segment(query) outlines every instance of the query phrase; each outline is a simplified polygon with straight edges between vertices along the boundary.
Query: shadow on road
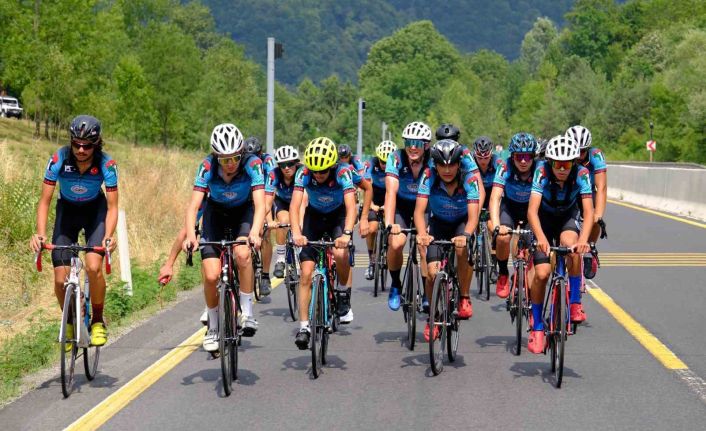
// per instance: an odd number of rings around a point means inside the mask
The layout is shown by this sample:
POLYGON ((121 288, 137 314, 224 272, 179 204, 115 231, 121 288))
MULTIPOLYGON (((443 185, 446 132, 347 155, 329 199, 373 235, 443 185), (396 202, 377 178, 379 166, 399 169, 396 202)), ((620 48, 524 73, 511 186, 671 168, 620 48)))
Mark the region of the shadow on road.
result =
MULTIPOLYGON (((103 374, 99 370, 93 381, 88 381, 84 374, 82 373, 83 367, 82 360, 80 365, 77 360, 76 370, 73 384, 75 393, 82 393, 82 387, 87 385, 94 388, 111 388, 115 387, 119 379, 109 375, 103 374)), ((61 379, 60 375, 58 375, 51 379, 47 380, 37 387, 37 390, 49 389, 61 392, 61 379)))
POLYGON ((260 311, 260 316, 266 316, 281 317, 283 321, 287 322, 291 322, 291 318, 290 313, 288 308, 268 308, 260 311))
MULTIPOLYGON (((543 382, 548 383, 555 384, 555 378, 554 373, 551 372, 548 357, 546 362, 517 362, 509 368, 514 374, 514 378, 533 377, 541 376, 543 382)), ((577 378, 582 378, 582 376, 573 371, 571 368, 564 366, 563 374, 564 378, 568 377, 577 378)))
MULTIPOLYGON (((308 355, 287 359, 282 363, 283 367, 281 371, 289 370, 306 371, 311 375, 311 354, 306 354, 308 355)), ((336 355, 332 355, 328 354, 326 357, 327 363, 321 368, 325 371, 329 369, 336 369, 347 370, 346 362, 336 355)))
MULTIPOLYGON (((493 347, 498 346, 505 347, 505 350, 514 354, 514 348, 516 340, 515 336, 489 336, 476 339, 476 343, 482 348, 493 347)), ((526 345, 526 343, 523 338, 523 345, 526 345)))

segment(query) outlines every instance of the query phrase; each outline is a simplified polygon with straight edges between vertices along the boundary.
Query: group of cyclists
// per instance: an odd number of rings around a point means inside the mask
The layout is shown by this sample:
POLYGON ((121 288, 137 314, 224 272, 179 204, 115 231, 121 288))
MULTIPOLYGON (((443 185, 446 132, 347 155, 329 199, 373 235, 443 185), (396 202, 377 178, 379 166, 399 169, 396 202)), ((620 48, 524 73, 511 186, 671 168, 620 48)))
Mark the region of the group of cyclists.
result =
MULTIPOLYGON (((226 239, 247 241, 233 249, 239 282, 240 326, 244 337, 254 336, 259 327, 254 312, 252 247, 261 249, 263 264, 260 296, 270 295, 269 270, 274 253, 274 278, 284 277, 287 231, 279 226, 290 226, 293 246, 299 251, 300 270, 298 293, 299 327, 294 344, 303 351, 310 345, 309 307, 316 252, 307 242, 330 238, 336 243, 332 254, 336 263, 336 313, 344 325, 354 320, 351 302, 353 280, 349 253, 356 223, 367 246, 370 264, 364 275, 372 280, 376 232, 385 230, 387 241, 387 267, 390 277, 388 308, 398 310, 401 303, 403 251, 411 228, 416 229, 424 294, 421 307, 427 311, 435 274, 439 271, 441 251, 435 240, 454 242, 461 297, 456 311, 459 319, 471 319, 473 311, 469 292, 473 273, 472 245, 480 222, 486 224, 493 237, 494 260, 497 264, 496 296, 507 299, 511 286, 508 264, 512 247, 510 232, 519 225, 529 226, 534 235, 533 276, 530 286, 531 316, 528 350, 541 354, 546 347, 542 311, 545 289, 550 273, 549 245, 571 246, 569 273, 570 317, 575 324, 587 319, 580 300, 584 275, 591 278, 596 272, 595 247, 606 206, 607 188, 605 156, 593 146, 590 130, 578 125, 545 141, 523 131, 510 138, 507 158, 501 158, 492 139, 482 135, 468 148, 460 143, 460 130, 452 124, 441 124, 433 137, 431 128, 420 120, 408 124, 402 131, 403 148, 386 139, 378 144, 372 159, 362 162, 346 144, 337 146, 329 137, 318 137, 309 142, 302 154, 292 145, 279 146, 273 155, 264 153, 257 137, 246 138, 234 124, 220 124, 213 129, 210 141, 211 152, 199 163, 183 226, 158 277, 161 283, 169 283, 179 251, 200 250, 206 310, 202 319, 208 327, 202 346, 208 352, 218 351, 218 282, 221 272, 220 247, 200 244, 198 237, 209 243, 226 239), (490 215, 487 221, 479 216, 484 211, 490 215)), ((113 238, 117 222, 118 182, 116 162, 102 150, 101 124, 96 118, 82 114, 70 122, 70 145, 59 149, 48 161, 37 216, 37 229, 29 244, 37 253, 45 242, 49 207, 57 181, 60 187, 52 243, 59 245, 76 244, 80 230, 85 230, 87 245, 101 245, 111 252, 117 244, 113 238)), ((92 306, 91 343, 100 347, 108 338, 102 311, 106 285, 101 271, 102 253, 90 252, 85 256, 92 306)), ((70 257, 66 252, 52 252, 55 277, 55 291, 61 307, 70 257)), ((427 341, 439 334, 427 323, 423 334, 427 341)))

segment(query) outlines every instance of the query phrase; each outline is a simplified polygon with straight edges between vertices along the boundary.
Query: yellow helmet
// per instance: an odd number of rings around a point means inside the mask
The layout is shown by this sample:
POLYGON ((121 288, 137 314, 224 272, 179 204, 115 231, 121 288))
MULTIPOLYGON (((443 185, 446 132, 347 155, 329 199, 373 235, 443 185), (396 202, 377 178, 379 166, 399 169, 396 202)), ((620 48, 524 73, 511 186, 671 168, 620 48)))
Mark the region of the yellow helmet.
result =
POLYGON ((335 165, 338 159, 338 156, 336 144, 330 139, 326 137, 318 137, 309 142, 304 152, 304 163, 308 169, 315 172, 325 170, 335 165))
POLYGON ((398 149, 395 143, 389 140, 384 140, 377 146, 376 151, 376 155, 381 162, 386 163, 388 159, 389 155, 398 149))

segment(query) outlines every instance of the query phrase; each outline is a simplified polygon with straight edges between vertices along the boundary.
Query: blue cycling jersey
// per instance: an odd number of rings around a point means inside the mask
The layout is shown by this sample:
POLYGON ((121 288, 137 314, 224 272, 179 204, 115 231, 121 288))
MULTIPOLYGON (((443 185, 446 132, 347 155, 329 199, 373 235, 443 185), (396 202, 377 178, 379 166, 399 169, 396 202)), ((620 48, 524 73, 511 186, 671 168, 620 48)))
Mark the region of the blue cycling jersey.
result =
POLYGON ((64 146, 52 155, 47 164, 44 177, 44 183, 54 185, 59 181, 60 197, 70 202, 77 203, 89 202, 97 198, 101 192, 101 187, 104 182, 107 192, 117 191, 118 182, 117 165, 108 154, 101 152, 100 156, 94 157, 91 167, 84 173, 80 173, 74 157, 70 154, 71 150, 69 146, 64 146))
POLYGON ((256 155, 247 155, 241 161, 236 175, 230 182, 226 183, 221 176, 221 168, 213 156, 206 157, 199 166, 194 183, 194 190, 208 193, 210 200, 229 208, 240 206, 251 201, 252 191, 264 188, 264 176, 262 162, 256 155))
POLYGON ((309 169, 304 166, 300 167, 295 175, 295 179, 294 190, 306 190, 309 201, 309 206, 320 213, 329 213, 334 211, 344 205, 344 194, 355 192, 355 185, 353 184, 351 171, 346 165, 338 164, 331 168, 328 179, 323 183, 318 183, 309 169))
POLYGON ((586 160, 580 164, 588 169, 590 173, 591 184, 595 185, 595 174, 607 171, 607 166, 604 154, 600 149, 596 148, 590 148, 586 160))
POLYGON ((570 174, 563 187, 559 187, 553 174, 551 166, 545 162, 540 162, 535 170, 531 193, 542 195, 541 210, 553 214, 559 214, 564 213, 568 210, 577 205, 579 195, 583 198, 592 196, 592 190, 589 170, 581 166, 573 166, 570 174))
POLYGON ((498 155, 493 154, 488 164, 486 172, 480 172, 480 173, 484 187, 488 193, 489 193, 492 188, 495 176, 498 166, 501 161, 497 156, 498 155))
POLYGON ((292 195, 294 190, 294 177, 289 185, 285 183, 283 174, 280 168, 276 166, 267 176, 265 191, 267 195, 275 195, 280 199, 288 203, 291 202, 292 195))
POLYGON ((454 192, 453 195, 449 195, 446 186, 437 174, 436 169, 429 168, 425 168, 421 178, 417 198, 427 198, 431 216, 442 221, 452 223, 456 223, 467 218, 468 214, 467 207, 469 203, 479 203, 479 181, 475 174, 471 173, 460 173, 459 183, 454 192))
POLYGON ((372 180, 373 188, 385 190, 385 175, 386 177, 385 169, 380 167, 379 159, 375 157, 365 163, 365 173, 364 178, 372 180))
MULTIPOLYGON (((496 167, 496 173, 494 178, 493 185, 504 189, 504 198, 517 203, 528 203, 532 188, 532 175, 530 175, 526 181, 523 181, 512 164, 512 159, 509 158, 505 161, 500 160, 496 167)), ((531 166, 530 172, 536 167, 531 166)))
MULTIPOLYGON (((405 149, 401 149, 391 153, 386 164, 386 176, 390 176, 399 179, 399 186, 397 196, 401 200, 412 201, 416 200, 418 189, 419 180, 425 169, 420 169, 419 178, 415 178, 412 169, 409 165, 409 163, 405 149)), ((431 167, 427 151, 424 156, 423 164, 427 164, 427 166, 431 167)))

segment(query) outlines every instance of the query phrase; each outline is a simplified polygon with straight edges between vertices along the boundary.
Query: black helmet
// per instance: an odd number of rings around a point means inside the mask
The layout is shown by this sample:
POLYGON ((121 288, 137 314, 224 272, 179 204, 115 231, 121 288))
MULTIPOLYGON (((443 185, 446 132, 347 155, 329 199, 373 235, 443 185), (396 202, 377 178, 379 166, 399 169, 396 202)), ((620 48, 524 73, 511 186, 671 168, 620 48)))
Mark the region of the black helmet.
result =
POLYGON ((460 132, 459 128, 449 123, 444 123, 437 129, 435 134, 437 140, 448 139, 458 141, 460 136, 460 132))
POLYGON ((488 136, 482 136, 477 138, 474 142, 473 146, 473 150, 475 154, 482 155, 484 156, 491 152, 492 152, 494 145, 492 141, 488 136))
POLYGON ((71 121, 69 129, 71 140, 76 139, 87 140, 96 145, 100 145, 102 143, 101 134, 101 122, 96 118, 89 115, 79 115, 71 121))
POLYGON ((434 144, 431 149, 431 156, 437 165, 447 165, 459 163, 463 152, 463 149, 459 143, 451 139, 443 139, 434 144))
POLYGON ((258 137, 253 136, 249 136, 244 142, 245 150, 246 153, 254 154, 260 156, 262 152, 262 146, 258 137))
POLYGON ((352 155, 352 151, 351 147, 347 144, 340 144, 337 149, 339 158, 349 157, 352 155))
POLYGON ((543 157, 544 157, 546 150, 546 149, 548 142, 546 139, 539 138, 537 141, 538 145, 537 144, 536 156, 543 157))

